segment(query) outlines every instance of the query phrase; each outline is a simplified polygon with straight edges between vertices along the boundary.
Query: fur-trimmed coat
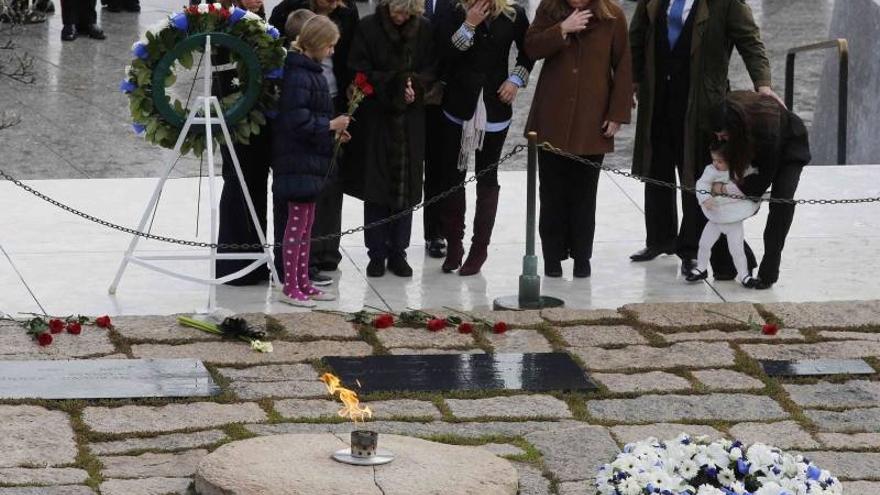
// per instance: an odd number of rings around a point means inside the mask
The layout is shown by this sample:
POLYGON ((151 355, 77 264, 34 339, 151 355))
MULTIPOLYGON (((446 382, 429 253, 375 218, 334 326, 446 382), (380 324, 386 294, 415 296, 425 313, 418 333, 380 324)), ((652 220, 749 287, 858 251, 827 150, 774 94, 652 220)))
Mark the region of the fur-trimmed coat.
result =
POLYGON ((375 13, 362 19, 356 32, 349 59, 349 67, 353 73, 363 72, 375 89, 375 94, 364 99, 354 115, 355 120, 349 129, 353 140, 345 146, 346 158, 341 174, 345 192, 363 200, 401 209, 415 205, 421 200, 426 131, 425 126, 425 93, 433 87, 435 80, 435 58, 433 52, 432 34, 429 21, 421 16, 413 16, 399 28, 393 24, 387 6, 379 6, 375 13), (416 97, 415 101, 407 106, 404 97, 407 78, 411 78, 416 97))

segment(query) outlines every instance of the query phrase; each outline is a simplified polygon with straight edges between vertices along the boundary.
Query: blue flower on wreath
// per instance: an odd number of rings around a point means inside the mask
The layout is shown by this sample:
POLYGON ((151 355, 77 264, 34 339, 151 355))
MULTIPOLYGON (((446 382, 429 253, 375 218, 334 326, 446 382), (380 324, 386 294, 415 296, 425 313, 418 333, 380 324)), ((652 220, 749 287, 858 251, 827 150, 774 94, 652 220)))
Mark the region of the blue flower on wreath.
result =
POLYGON ((818 481, 820 477, 821 471, 819 468, 814 465, 810 465, 808 468, 806 473, 808 478, 814 480, 818 481))
POLYGON ((247 12, 245 9, 238 8, 234 8, 231 13, 229 18, 227 22, 230 26, 235 24, 243 18, 244 18, 247 12))
POLYGON ((269 26, 266 32, 274 39, 278 39, 280 35, 279 31, 273 26, 269 26))
POLYGON ((132 47, 132 54, 138 58, 146 60, 150 56, 146 46, 140 42, 135 42, 132 47))
POLYGON ((125 78, 121 83, 119 87, 120 91, 125 94, 129 94, 139 87, 133 82, 125 78))
POLYGON ((171 26, 178 30, 186 32, 188 29, 188 19, 185 13, 179 13, 170 18, 170 22, 171 26))
POLYGON ((133 123, 132 126, 133 131, 138 135, 143 134, 146 130, 146 126, 142 124, 138 123, 133 123))
POLYGON ((283 69, 279 67, 271 70, 265 73, 265 77, 268 79, 281 79, 283 76, 283 69))

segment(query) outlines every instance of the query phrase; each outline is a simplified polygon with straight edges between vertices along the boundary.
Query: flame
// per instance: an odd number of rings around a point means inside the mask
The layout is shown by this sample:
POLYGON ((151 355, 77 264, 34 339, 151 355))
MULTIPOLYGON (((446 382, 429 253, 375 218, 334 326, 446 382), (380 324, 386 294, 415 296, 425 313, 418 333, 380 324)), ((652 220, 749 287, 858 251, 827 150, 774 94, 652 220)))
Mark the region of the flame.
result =
POLYGON ((346 388, 341 385, 341 380, 336 376, 330 373, 324 373, 320 378, 327 388, 329 394, 334 395, 338 392, 339 398, 343 404, 343 408, 337 412, 340 417, 351 419, 354 423, 363 422, 368 418, 372 418, 372 412, 370 408, 366 406, 361 406, 356 392, 346 388))

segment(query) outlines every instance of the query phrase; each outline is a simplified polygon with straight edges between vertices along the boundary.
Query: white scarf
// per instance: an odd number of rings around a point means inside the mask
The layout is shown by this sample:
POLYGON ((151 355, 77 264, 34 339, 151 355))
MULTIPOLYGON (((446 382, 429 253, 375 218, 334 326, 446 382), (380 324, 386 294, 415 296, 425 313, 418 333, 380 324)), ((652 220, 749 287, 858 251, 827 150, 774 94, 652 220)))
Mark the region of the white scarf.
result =
POLYGON ((487 112, 483 97, 483 91, 481 90, 479 95, 475 112, 472 118, 462 123, 462 134, 459 158, 458 161, 458 171, 467 171, 470 157, 476 150, 482 150, 483 142, 485 136, 487 120, 487 112))

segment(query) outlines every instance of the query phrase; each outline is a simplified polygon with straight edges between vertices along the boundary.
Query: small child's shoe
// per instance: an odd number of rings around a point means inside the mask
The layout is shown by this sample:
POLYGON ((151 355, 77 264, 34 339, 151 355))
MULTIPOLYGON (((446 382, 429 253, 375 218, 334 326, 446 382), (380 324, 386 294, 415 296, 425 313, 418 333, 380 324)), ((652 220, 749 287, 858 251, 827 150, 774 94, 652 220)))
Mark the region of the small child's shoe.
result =
POLYGON ((292 296, 282 292, 278 297, 278 301, 292 306, 309 308, 317 306, 315 305, 317 304, 306 295, 301 293, 301 292, 292 296))
POLYGON ((685 277, 686 281, 690 282, 694 282, 703 280, 707 279, 708 275, 708 270, 700 270, 694 267, 685 277))
POLYGON ((757 279, 747 274, 741 281, 742 286, 749 289, 754 289, 759 285, 760 281, 757 279))
POLYGON ((314 301, 333 301, 337 299, 336 295, 332 292, 318 291, 318 293, 308 296, 314 301))

